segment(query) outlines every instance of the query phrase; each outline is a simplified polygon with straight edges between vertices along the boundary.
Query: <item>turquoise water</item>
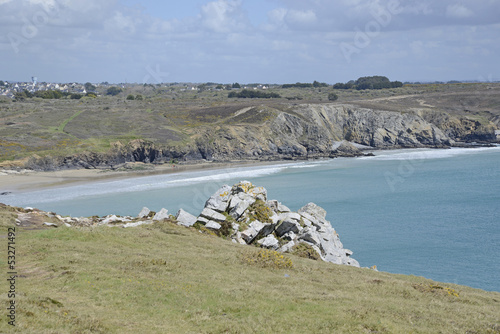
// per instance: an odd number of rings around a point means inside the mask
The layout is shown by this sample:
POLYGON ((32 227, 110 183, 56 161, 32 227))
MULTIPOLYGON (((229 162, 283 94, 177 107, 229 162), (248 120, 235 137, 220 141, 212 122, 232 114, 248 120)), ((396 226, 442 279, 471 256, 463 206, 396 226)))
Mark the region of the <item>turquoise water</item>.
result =
POLYGON ((500 147, 496 148, 436 150, 427 149, 374 152, 376 157, 348 158, 253 167, 150 176, 124 180, 95 183, 22 194, 2 196, 1 200, 7 204, 36 207, 66 215, 80 216, 103 215, 111 213, 136 216, 144 205, 155 211, 165 207, 173 214, 181 207, 195 215, 200 212, 206 199, 223 184, 232 184, 244 179, 267 188, 269 199, 277 199, 294 210, 312 201, 328 210, 327 217, 338 232, 345 247, 355 251, 353 256, 363 266, 376 265, 381 271, 422 276, 440 281, 467 285, 487 290, 500 291, 500 147))

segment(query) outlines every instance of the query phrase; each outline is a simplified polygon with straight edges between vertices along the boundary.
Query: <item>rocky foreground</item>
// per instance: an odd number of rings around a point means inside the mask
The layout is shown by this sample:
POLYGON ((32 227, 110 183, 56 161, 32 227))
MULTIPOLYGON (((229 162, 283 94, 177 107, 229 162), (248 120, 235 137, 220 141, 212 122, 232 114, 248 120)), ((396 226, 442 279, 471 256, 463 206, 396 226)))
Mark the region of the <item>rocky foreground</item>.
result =
POLYGON ((359 263, 351 257, 352 251, 344 248, 335 230, 326 219, 326 211, 312 202, 295 212, 276 200, 267 200, 267 190, 263 187, 258 187, 247 181, 243 181, 232 186, 224 185, 208 199, 202 212, 196 217, 180 208, 175 216, 169 215, 168 210, 163 209, 158 212, 152 212, 147 208, 143 208, 137 217, 122 217, 114 215, 84 218, 66 217, 29 208, 18 210, 16 222, 18 226, 33 226, 58 227, 64 225, 68 227, 89 226, 103 226, 129 228, 161 221, 168 220, 180 225, 190 228, 198 228, 200 232, 212 234, 230 239, 235 243, 243 245, 250 245, 275 250, 279 252, 297 252, 310 258, 317 259, 337 264, 341 264, 359 267, 359 263))

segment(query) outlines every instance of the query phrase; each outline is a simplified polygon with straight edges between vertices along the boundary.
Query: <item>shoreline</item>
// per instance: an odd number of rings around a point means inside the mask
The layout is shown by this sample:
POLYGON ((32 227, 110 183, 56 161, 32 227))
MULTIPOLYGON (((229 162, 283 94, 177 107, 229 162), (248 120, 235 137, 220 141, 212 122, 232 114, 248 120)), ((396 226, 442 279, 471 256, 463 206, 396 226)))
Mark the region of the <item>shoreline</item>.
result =
POLYGON ((200 163, 172 165, 168 164, 159 165, 155 165, 140 163, 135 163, 135 167, 139 166, 146 169, 115 170, 105 169, 76 169, 53 171, 27 171, 24 173, 18 173, 3 175, 0 174, 0 203, 1 201, 1 195, 25 193, 31 191, 80 185, 95 182, 101 182, 112 180, 118 180, 157 175, 183 173, 200 171, 205 170, 220 170, 226 168, 231 168, 274 165, 301 162, 296 160, 276 160, 274 161, 245 161, 223 162, 204 162, 200 163))
MULTIPOLYGON (((267 166, 334 159, 336 158, 322 157, 324 158, 318 158, 291 160, 268 160, 264 161, 256 160, 243 160, 219 162, 199 162, 175 164, 176 165, 166 164, 155 165, 140 162, 130 163, 130 169, 122 169, 118 170, 106 169, 72 169, 52 171, 35 171, 27 170, 21 173, 14 173, 4 174, 0 169, 0 203, 3 195, 24 193, 37 190, 49 189, 80 185, 89 183, 113 180, 120 180, 157 175, 183 173, 200 171, 205 170, 220 170, 226 168, 251 167, 254 166, 267 166)), ((382 149, 364 150, 364 153, 371 153, 384 151, 413 150, 424 149, 422 148, 399 148, 397 149, 382 149)), ((475 145, 473 146, 458 146, 452 148, 477 148, 483 146, 475 145)), ((487 147, 500 147, 500 144, 493 144, 487 147)), ((447 150, 451 148, 431 148, 447 150)))

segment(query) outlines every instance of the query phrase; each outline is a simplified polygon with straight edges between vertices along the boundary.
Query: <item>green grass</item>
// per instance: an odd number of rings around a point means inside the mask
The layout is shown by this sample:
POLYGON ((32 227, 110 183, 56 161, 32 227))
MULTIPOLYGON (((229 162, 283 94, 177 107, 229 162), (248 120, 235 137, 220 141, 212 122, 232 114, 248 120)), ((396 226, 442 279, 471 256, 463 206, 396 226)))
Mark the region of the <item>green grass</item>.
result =
MULTIPOLYGON (((420 277, 397 275, 309 260, 292 255, 286 255, 293 263, 293 268, 275 269, 245 260, 253 257, 257 249, 240 245, 168 223, 157 223, 153 225, 130 229, 102 227, 98 228, 65 228, 38 230, 17 230, 16 246, 19 277, 17 283, 17 327, 11 329, 3 315, 0 322, 0 333, 299 333, 500 333, 500 294, 457 285, 437 283, 420 277), (458 297, 449 293, 450 289, 458 293, 458 297)), ((12 224, 13 214, 6 208, 0 208, 0 225, 4 234, 6 226, 12 224)), ((4 311, 7 304, 6 280, 2 280, 0 302, 4 311)), ((6 249, 6 238, 0 238, 1 249, 6 249)), ((1 259, 1 271, 6 272, 4 255, 1 259)))

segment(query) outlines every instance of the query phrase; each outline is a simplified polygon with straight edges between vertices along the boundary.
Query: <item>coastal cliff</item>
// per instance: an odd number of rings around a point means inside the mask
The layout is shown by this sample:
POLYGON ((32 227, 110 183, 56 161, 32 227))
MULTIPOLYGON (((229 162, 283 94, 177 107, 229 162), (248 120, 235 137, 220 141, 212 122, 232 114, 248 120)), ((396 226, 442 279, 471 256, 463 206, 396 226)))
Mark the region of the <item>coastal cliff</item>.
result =
POLYGON ((495 141, 495 126, 489 123, 485 124, 454 118, 444 113, 422 113, 400 112, 363 108, 346 104, 284 104, 273 106, 264 105, 238 109, 207 125, 199 125, 183 143, 156 143, 152 140, 135 139, 127 143, 117 142, 105 153, 88 152, 56 157, 51 156, 33 157, 27 162, 26 167, 37 170, 48 170, 70 168, 118 168, 129 162, 159 163, 209 161, 309 159, 313 158, 363 155, 362 149, 379 149, 433 147, 449 147, 455 145, 456 141, 495 141))

